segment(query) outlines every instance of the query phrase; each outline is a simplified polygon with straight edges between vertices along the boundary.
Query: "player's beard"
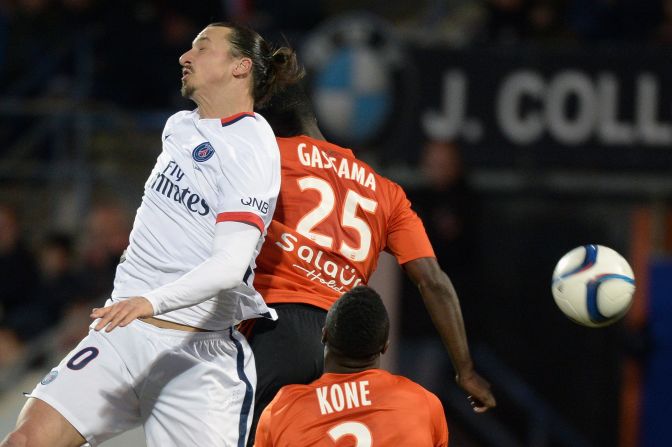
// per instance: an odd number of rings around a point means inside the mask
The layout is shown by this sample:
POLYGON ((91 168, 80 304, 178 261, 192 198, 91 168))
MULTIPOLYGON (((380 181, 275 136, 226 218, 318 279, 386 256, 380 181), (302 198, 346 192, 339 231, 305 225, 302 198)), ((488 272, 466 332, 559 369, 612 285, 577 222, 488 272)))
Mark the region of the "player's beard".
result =
POLYGON ((196 89, 186 81, 182 83, 181 90, 181 96, 188 99, 191 98, 195 90, 196 89))

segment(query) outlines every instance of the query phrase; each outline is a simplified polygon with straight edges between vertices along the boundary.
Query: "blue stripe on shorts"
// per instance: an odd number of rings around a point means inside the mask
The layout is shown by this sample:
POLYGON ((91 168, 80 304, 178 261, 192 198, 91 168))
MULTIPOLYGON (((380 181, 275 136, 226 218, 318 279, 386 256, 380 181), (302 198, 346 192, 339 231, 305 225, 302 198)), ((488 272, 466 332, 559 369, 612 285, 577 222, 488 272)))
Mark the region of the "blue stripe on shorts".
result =
POLYGON ((230 338, 234 343, 237 349, 237 371, 239 379, 245 383, 246 389, 241 410, 239 422, 239 430, 238 447, 245 447, 247 427, 247 423, 253 400, 253 388, 244 371, 244 352, 242 344, 233 336, 233 328, 230 328, 230 338))

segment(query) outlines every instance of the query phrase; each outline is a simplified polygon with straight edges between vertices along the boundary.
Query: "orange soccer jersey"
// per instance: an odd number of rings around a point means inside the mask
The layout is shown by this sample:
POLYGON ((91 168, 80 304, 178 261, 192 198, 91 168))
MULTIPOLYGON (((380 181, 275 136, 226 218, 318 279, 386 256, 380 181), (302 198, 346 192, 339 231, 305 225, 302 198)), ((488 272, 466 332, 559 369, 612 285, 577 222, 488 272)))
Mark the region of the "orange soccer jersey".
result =
POLYGON ((341 294, 361 283, 365 285, 376 267, 379 254, 383 249, 392 253, 400 264, 423 257, 434 257, 434 253, 421 221, 412 209, 404 192, 400 186, 374 172, 371 167, 355 158, 351 151, 330 143, 305 136, 277 139, 281 152, 282 178, 281 189, 274 216, 261 252, 257 260, 254 285, 268 303, 301 302, 313 305, 327 310, 341 294))
POLYGON ((444 447, 448 445, 448 429, 442 405, 436 396, 419 385, 403 377, 394 375, 379 369, 374 369, 352 374, 325 374, 319 379, 308 385, 291 385, 283 387, 263 412, 257 428, 255 447, 360 447, 381 446, 444 447))

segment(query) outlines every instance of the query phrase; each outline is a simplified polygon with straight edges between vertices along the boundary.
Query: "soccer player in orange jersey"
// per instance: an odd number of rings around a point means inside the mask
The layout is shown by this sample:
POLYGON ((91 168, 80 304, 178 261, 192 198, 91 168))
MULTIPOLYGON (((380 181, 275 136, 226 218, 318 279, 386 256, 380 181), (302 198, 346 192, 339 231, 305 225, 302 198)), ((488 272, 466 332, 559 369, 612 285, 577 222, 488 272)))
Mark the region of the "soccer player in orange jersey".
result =
MULTIPOLYGON (((278 322, 255 321, 244 329, 255 355, 258 379, 253 424, 281 386, 297 383, 310 383, 323 373, 323 360, 320 336, 327 311, 341 294, 360 284, 366 284, 374 271, 381 251, 391 252, 422 293, 424 303, 449 353, 457 374, 457 382, 473 399, 475 411, 484 411, 496 404, 489 385, 475 370, 469 352, 458 298, 449 278, 440 268, 423 225, 399 185, 379 175, 367 164, 357 159, 351 151, 326 141, 318 127, 311 103, 301 86, 290 86, 271 100, 270 106, 260 111, 268 120, 277 136, 281 154, 281 188, 274 216, 256 265, 254 286, 279 315, 278 322)), ((253 435, 247 445, 252 445, 253 435)))
POLYGON ((324 347, 324 375, 309 385, 290 385, 283 387, 263 412, 257 428, 255 447, 334 446, 355 446, 360 447, 385 446, 442 447, 448 446, 448 429, 442 405, 435 395, 409 379, 379 369, 380 357, 388 348, 389 318, 379 295, 370 287, 358 286, 342 295, 329 310, 322 336, 324 347))

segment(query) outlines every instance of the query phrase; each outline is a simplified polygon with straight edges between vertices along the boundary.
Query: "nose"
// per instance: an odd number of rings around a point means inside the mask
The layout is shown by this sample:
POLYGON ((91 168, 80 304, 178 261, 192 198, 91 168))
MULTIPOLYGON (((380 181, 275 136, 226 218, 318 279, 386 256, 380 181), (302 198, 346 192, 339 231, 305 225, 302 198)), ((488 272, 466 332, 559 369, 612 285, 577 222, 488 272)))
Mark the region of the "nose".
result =
POLYGON ((184 67, 186 65, 191 63, 191 57, 190 57, 192 49, 191 51, 191 49, 183 53, 179 58, 179 64, 184 67))

